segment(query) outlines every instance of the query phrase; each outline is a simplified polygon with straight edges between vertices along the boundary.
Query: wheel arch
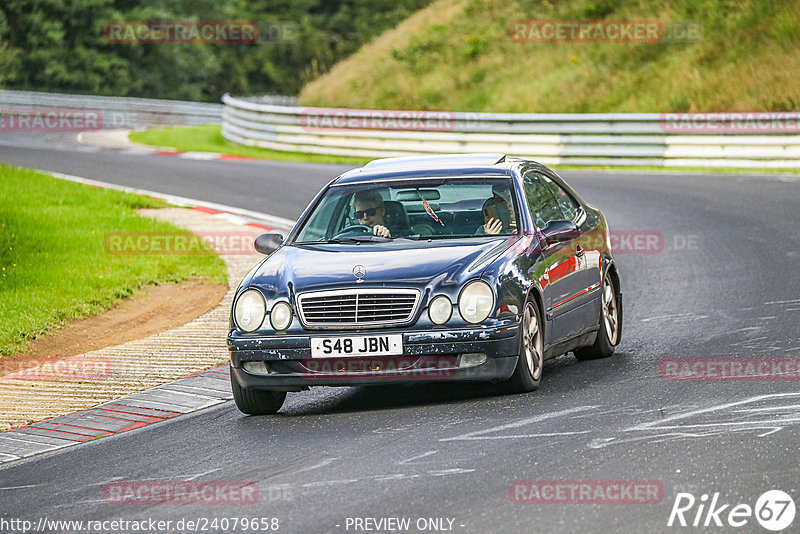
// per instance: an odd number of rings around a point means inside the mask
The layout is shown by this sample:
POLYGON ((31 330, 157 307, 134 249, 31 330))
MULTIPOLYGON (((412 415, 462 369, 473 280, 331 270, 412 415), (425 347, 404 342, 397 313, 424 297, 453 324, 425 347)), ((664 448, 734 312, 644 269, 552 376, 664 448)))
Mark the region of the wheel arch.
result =
POLYGON ((523 307, 528 300, 532 300, 537 307, 539 311, 540 324, 539 326, 543 331, 543 340, 544 350, 546 351, 548 344, 548 339, 547 337, 549 330, 547 323, 546 311, 544 308, 544 301, 541 289, 537 284, 531 284, 531 286, 527 292, 523 303, 523 307))
POLYGON ((616 290, 616 296, 615 294, 618 316, 618 321, 617 346, 622 339, 623 329, 623 304, 621 284, 619 272, 615 263, 612 259, 606 268, 605 276, 610 276, 616 290))

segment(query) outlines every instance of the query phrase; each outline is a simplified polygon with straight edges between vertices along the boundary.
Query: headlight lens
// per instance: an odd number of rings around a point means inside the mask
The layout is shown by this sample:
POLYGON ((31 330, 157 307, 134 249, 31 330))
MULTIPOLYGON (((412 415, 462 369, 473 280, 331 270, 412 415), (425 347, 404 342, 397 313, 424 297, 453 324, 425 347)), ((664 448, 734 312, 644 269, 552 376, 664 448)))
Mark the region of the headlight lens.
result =
POLYGON ((234 309, 234 318, 239 328, 247 332, 252 332, 258 329, 263 322, 266 311, 265 301, 261 293, 253 289, 248 289, 239 296, 234 309))
POLYGON ((429 304, 428 311, 429 317, 432 322, 438 325, 446 323, 450 318, 452 314, 452 303, 446 296, 440 295, 431 300, 429 304))
POLYGON ((284 330, 289 327, 292 319, 292 310, 288 303, 284 302, 278 302, 273 307, 270 313, 270 321, 274 330, 284 330))
POLYGON ((493 294, 491 288, 486 282, 480 281, 474 281, 467 284, 462 291, 459 297, 459 311, 462 317, 467 321, 471 323, 479 323, 486 319, 492 311, 493 305, 493 294))

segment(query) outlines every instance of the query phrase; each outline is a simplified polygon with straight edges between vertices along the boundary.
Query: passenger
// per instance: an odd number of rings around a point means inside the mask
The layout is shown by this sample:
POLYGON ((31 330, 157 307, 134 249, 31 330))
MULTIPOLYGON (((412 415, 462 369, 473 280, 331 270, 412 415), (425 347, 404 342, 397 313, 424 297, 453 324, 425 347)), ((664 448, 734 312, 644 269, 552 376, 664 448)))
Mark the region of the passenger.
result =
POLYGON ((513 209, 510 196, 507 191, 502 191, 493 187, 493 196, 485 201, 482 208, 482 212, 485 224, 478 229, 477 235, 497 235, 501 233, 507 233, 511 234, 516 233, 516 219, 513 209))
POLYGON ((359 224, 372 227, 374 235, 387 238, 391 237, 391 232, 385 225, 384 220, 385 210, 383 197, 376 191, 362 191, 354 194, 353 203, 354 214, 359 224))

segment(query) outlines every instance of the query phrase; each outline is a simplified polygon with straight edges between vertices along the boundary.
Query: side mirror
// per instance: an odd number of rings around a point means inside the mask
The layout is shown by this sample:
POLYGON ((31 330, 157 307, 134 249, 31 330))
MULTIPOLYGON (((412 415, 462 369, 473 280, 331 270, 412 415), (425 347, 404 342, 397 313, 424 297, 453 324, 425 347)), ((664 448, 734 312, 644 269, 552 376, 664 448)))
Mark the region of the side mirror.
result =
POLYGON ((547 245, 559 244, 577 239, 580 235, 580 231, 577 225, 574 221, 562 220, 553 220, 548 222, 542 231, 546 241, 547 245))
POLYGON ((256 251, 268 255, 272 253, 283 244, 283 238, 282 234, 263 234, 257 237, 254 244, 256 251))

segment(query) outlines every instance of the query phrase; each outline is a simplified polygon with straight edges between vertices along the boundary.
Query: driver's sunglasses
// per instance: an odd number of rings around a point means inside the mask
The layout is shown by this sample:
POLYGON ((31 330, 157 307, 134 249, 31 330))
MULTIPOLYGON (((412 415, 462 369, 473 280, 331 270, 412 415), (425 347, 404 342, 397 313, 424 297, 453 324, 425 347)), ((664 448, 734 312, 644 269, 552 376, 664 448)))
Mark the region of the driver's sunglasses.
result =
POLYGON ((362 219, 366 217, 371 217, 375 215, 379 207, 373 207, 363 210, 359 210, 354 212, 355 219, 362 219))

